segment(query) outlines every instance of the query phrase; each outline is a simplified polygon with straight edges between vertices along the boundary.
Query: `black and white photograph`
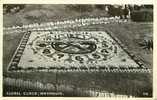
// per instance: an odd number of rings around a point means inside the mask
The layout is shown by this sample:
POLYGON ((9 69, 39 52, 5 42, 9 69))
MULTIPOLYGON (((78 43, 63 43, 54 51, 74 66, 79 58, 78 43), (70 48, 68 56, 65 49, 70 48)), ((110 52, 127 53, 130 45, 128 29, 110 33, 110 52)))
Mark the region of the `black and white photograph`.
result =
POLYGON ((3 97, 92 97, 115 98, 153 98, 153 12, 154 6, 150 4, 3 4, 3 59, 3 85, 3 97))

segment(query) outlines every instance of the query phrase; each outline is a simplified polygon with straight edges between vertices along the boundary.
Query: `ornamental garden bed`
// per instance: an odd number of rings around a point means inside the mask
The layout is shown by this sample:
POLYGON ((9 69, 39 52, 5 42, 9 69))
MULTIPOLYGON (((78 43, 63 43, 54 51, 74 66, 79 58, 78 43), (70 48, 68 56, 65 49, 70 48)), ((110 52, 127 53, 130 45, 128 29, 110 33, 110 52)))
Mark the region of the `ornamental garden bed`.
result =
POLYGON ((100 70, 108 72, 150 72, 150 69, 149 69, 144 66, 131 56, 121 44, 116 41, 118 39, 115 39, 106 32, 104 31, 72 31, 68 32, 58 31, 29 31, 24 34, 23 38, 12 59, 8 67, 8 71, 42 71, 91 71, 96 70, 94 71, 100 70))

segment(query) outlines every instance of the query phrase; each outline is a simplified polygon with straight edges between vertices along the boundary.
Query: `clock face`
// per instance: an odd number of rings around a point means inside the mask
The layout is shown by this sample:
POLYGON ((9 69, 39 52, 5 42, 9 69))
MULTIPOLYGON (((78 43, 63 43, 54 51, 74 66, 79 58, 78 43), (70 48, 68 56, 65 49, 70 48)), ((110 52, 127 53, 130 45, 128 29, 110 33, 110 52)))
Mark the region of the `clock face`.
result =
POLYGON ((72 33, 71 32, 64 34, 51 33, 51 34, 49 33, 42 35, 39 36, 32 41, 32 49, 39 54, 46 57, 48 59, 54 58, 55 61, 62 59, 62 60, 69 61, 69 63, 77 61, 79 61, 79 63, 91 63, 94 61, 105 61, 113 57, 117 54, 117 45, 111 40, 102 35, 104 34, 100 32, 101 33, 94 34, 89 32, 83 33, 85 32, 72 33))
POLYGON ((54 68, 58 69, 59 68, 67 68, 65 69, 75 68, 77 69, 84 68, 88 69, 93 68, 108 68, 112 67, 113 68, 126 67, 130 66, 135 68, 139 66, 135 61, 131 59, 125 51, 118 45, 114 39, 110 37, 110 35, 105 32, 101 31, 79 31, 73 32, 51 31, 33 31, 25 36, 21 45, 19 49, 17 49, 17 52, 11 63, 9 68, 15 69, 19 68, 26 69, 31 69, 46 68, 44 69, 54 68))

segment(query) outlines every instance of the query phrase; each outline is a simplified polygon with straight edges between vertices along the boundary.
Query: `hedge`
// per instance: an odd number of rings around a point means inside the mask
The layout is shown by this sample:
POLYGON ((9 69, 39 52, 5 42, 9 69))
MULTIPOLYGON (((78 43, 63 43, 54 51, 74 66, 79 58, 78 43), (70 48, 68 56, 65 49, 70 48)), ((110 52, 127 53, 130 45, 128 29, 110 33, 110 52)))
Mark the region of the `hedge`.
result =
POLYGON ((141 10, 137 11, 132 11, 131 14, 131 20, 137 22, 152 22, 153 20, 153 10, 141 10))

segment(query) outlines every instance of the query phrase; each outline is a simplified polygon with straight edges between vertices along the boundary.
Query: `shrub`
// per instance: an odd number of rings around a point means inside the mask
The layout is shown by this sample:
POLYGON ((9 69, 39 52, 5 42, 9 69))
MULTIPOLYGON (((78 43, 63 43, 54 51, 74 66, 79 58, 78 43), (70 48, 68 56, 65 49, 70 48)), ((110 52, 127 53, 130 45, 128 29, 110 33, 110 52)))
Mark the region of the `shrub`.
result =
POLYGON ((153 40, 149 39, 151 40, 147 39, 149 40, 145 40, 140 43, 139 42, 139 46, 143 48, 144 49, 153 50, 153 40))
POLYGON ((10 13, 12 10, 16 8, 16 10, 14 10, 14 13, 18 12, 26 7, 25 6, 24 4, 4 4, 3 7, 4 8, 6 13, 10 13))
POLYGON ((86 70, 88 69, 84 66, 80 66, 80 69, 85 70, 86 70))
POLYGON ((49 67, 49 69, 56 69, 56 67, 49 67))
POLYGON ((95 67, 89 67, 89 69, 98 69, 95 67))
POLYGON ((152 22, 153 20, 153 11, 151 10, 140 10, 138 11, 132 11, 131 14, 131 20, 137 22, 152 22))
POLYGON ((105 10, 106 6, 107 5, 97 4, 96 3, 95 8, 101 10, 105 10))
POLYGON ((46 69, 45 67, 38 67, 37 70, 41 70, 46 69))
POLYGON ((25 69, 27 70, 34 70, 34 67, 29 67, 27 68, 25 69))
POLYGON ((109 5, 111 6, 108 6, 108 11, 109 9, 108 14, 111 16, 120 16, 122 19, 123 11, 121 6, 120 6, 117 8, 113 6, 109 5))
POLYGON ((100 66, 99 69, 108 69, 104 66, 100 66))
POLYGON ((70 69, 75 70, 78 68, 76 67, 70 67, 70 69))
POLYGON ((67 5, 67 7, 69 10, 73 10, 77 12, 81 12, 79 13, 84 12, 91 12, 93 9, 93 5, 89 5, 81 4, 73 4, 75 5, 71 4, 73 5, 67 5))
POLYGON ((149 9, 153 9, 153 5, 144 5, 145 8, 149 9))
POLYGON ((141 8, 141 6, 135 5, 134 5, 133 9, 136 10, 140 10, 141 8))

